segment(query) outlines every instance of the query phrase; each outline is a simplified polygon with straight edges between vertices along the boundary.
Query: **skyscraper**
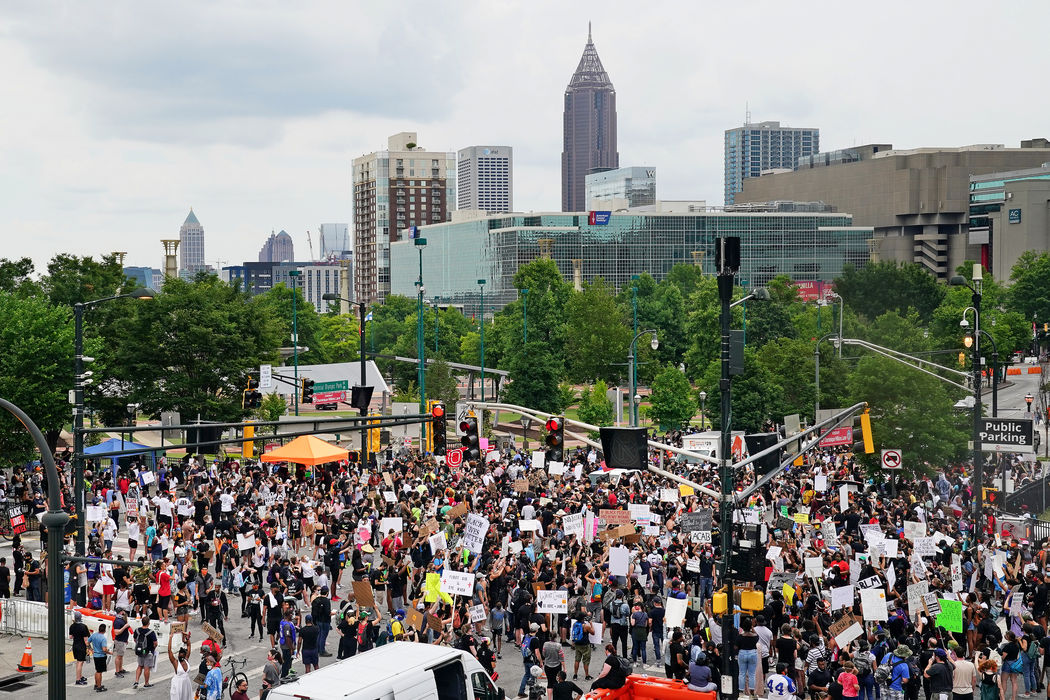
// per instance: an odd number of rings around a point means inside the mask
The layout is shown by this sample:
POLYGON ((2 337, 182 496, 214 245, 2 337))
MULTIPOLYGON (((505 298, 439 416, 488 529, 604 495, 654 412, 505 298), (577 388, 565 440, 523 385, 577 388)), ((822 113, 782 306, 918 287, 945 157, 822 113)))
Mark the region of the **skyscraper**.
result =
POLYGON ((180 245, 180 269, 192 275, 206 268, 204 240, 204 230, 191 208, 189 213, 179 231, 180 245))
POLYGON ((262 247, 258 257, 258 262, 264 262, 277 263, 294 261, 294 246, 291 236, 283 230, 278 233, 272 233, 262 247))
POLYGON ((456 154, 452 152, 429 152, 417 146, 416 132, 403 132, 389 137, 387 150, 370 153, 354 159, 352 176, 354 199, 354 267, 356 300, 368 304, 383 301, 390 290, 389 244, 407 237, 411 227, 447 221, 453 208, 456 191, 456 154))
POLYGON ((508 146, 473 146, 457 151, 457 208, 461 210, 480 210, 489 213, 504 213, 513 211, 513 149, 508 146))
POLYGON ((743 178, 759 177, 764 171, 783 170, 794 170, 797 166, 799 158, 810 156, 819 152, 819 129, 783 127, 776 120, 757 123, 747 123, 742 126, 725 131, 724 192, 724 203, 729 206, 735 202, 735 195, 741 191, 743 178))
POLYGON ((589 174, 619 167, 617 144, 615 90, 602 64, 592 41, 589 24, 587 43, 580 61, 566 89, 564 99, 562 171, 562 210, 571 212, 584 211, 586 207, 585 177, 589 174))
POLYGON ((320 239, 319 260, 344 258, 350 256, 352 250, 350 240, 348 223, 324 223, 319 226, 320 239))

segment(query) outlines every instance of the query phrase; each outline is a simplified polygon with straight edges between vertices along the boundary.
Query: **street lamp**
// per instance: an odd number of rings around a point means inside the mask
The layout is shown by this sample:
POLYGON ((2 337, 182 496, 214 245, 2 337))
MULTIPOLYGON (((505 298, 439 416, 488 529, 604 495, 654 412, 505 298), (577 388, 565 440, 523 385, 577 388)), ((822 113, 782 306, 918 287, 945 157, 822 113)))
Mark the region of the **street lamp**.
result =
POLYGON ((638 423, 637 408, 640 398, 636 393, 637 381, 635 366, 635 347, 638 339, 643 335, 648 334, 652 334, 650 345, 653 350, 658 349, 659 345, 656 329, 648 329, 637 333, 632 340, 629 349, 628 359, 627 363, 630 376, 630 383, 629 394, 631 403, 629 407, 630 423, 631 427, 636 427, 638 423))
POLYGON ((529 288, 523 288, 521 291, 523 303, 523 344, 527 344, 527 301, 529 292, 529 288))
MULTIPOLYGON (((423 282, 422 252, 428 241, 424 238, 414 238, 414 244, 418 252, 419 268, 417 283, 417 343, 419 399, 419 414, 426 413, 425 390, 425 358, 423 312, 423 301, 425 293, 423 282)), ((422 452, 424 445, 424 435, 426 426, 424 422, 421 426, 420 437, 420 447, 422 452)))
POLYGON ((970 289, 972 293, 972 308, 974 315, 974 326, 975 332, 972 338, 972 363, 974 400, 973 413, 973 439, 974 485, 973 526, 976 532, 982 511, 983 465, 983 457, 981 439, 981 390, 980 345, 978 333, 980 316, 982 269, 980 264, 974 264, 973 286, 964 277, 957 275, 950 277, 949 284, 953 286, 964 286, 970 289))
POLYGON ((523 449, 526 453, 528 452, 527 433, 531 425, 532 418, 524 415, 520 417, 519 421, 523 428, 523 449))
POLYGON ((702 389, 699 393, 699 397, 701 401, 701 431, 706 427, 705 408, 707 395, 707 392, 702 389))
MULTIPOLYGON (((997 417, 998 411, 998 401, 997 397, 998 391, 999 374, 997 346, 993 337, 989 333, 982 329, 975 331, 992 344, 992 358, 991 379, 990 381, 992 389, 992 417, 997 417)), ((964 310, 964 317, 960 322, 960 326, 964 331, 964 346, 969 349, 974 344, 974 336, 969 330, 969 323, 965 317, 966 311, 975 310, 972 306, 964 310)))
POLYGON ((486 279, 478 279, 477 283, 480 289, 480 355, 481 401, 485 403, 485 371, 484 348, 484 323, 485 319, 484 300, 484 287, 486 283, 486 279))
POLYGON ((94 358, 85 357, 83 353, 83 316, 85 310, 107 301, 124 298, 151 299, 155 297, 155 292, 151 289, 142 287, 125 294, 120 294, 85 302, 74 303, 74 401, 73 405, 74 461, 74 486, 75 514, 77 521, 76 552, 77 556, 84 556, 86 549, 85 505, 84 462, 84 387, 91 383, 90 372, 84 372, 84 363, 94 362, 94 358))
POLYGON ((288 273, 292 292, 293 320, 292 340, 293 344, 294 372, 294 386, 293 390, 294 412, 296 416, 299 416, 299 391, 300 389, 298 377, 298 347, 297 324, 297 285, 298 279, 301 275, 301 270, 290 270, 288 273))
MULTIPOLYGON (((366 386, 365 328, 366 320, 365 310, 366 306, 364 302, 358 302, 343 298, 335 293, 326 293, 321 296, 323 301, 341 301, 358 307, 359 315, 360 371, 360 386, 366 386)), ((361 464, 368 465, 368 447, 367 430, 362 430, 361 464)), ((359 411, 362 416, 367 415, 367 406, 360 406, 359 411)))

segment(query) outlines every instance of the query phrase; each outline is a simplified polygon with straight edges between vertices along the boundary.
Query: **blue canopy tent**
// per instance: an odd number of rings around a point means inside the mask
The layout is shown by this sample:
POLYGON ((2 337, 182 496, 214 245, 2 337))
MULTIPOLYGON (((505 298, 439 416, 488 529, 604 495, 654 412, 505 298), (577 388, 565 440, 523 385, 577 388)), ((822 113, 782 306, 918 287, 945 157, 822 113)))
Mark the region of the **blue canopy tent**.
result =
MULTIPOLYGON (((97 445, 85 448, 84 452, 85 456, 101 454, 101 459, 105 459, 105 453, 122 452, 130 450, 137 450, 137 452, 121 455, 129 457, 142 454, 150 454, 152 466, 156 469, 156 454, 160 449, 116 438, 110 438, 97 445)), ((111 474, 115 484, 118 464, 120 456, 109 457, 111 461, 111 474)))

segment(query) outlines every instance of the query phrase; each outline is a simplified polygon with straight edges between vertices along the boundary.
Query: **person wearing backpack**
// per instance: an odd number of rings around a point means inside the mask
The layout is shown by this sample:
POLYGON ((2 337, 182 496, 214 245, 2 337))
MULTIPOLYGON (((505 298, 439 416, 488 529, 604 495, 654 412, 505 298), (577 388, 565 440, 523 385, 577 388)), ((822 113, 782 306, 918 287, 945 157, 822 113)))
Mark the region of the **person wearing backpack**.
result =
POLYGON ((524 667, 524 673, 519 687, 518 698, 524 698, 526 685, 532 677, 531 667, 538 664, 538 652, 542 646, 535 634, 539 631, 539 625, 535 623, 531 623, 529 630, 523 637, 520 646, 521 655, 524 667))
MULTIPOLYGON (((591 690, 606 689, 615 689, 622 688, 626 683, 629 665, 626 660, 616 654, 616 648, 614 644, 610 643, 604 647, 607 654, 602 670, 591 685, 591 690)), ((680 632, 676 634, 681 636, 680 632)))
POLYGON ((904 687, 909 682, 910 674, 908 660, 912 655, 911 649, 905 645, 901 644, 891 653, 887 653, 876 672, 876 679, 883 688, 883 697, 887 700, 904 700, 904 687))
POLYGON ((861 639, 858 644, 858 649, 852 659, 859 685, 859 700, 875 700, 875 691, 876 687, 873 668, 875 663, 875 659, 866 640, 861 639))
POLYGON ((573 680, 578 680, 578 671, 582 661, 585 673, 585 679, 592 680, 589 669, 592 645, 589 638, 594 631, 590 613, 584 612, 573 623, 570 630, 570 640, 574 648, 574 671, 573 680))
POLYGON ((628 627, 630 616, 630 608, 626 601, 622 590, 616 590, 610 613, 611 641, 614 646, 619 642, 621 646, 621 656, 627 657, 627 643, 628 627))
POLYGON ((146 614, 141 617, 141 627, 134 632, 134 649, 137 660, 137 665, 133 689, 138 689, 140 676, 144 676, 144 688, 153 687, 150 681, 151 672, 155 665, 155 651, 158 641, 156 633, 149 626, 149 618, 146 614))

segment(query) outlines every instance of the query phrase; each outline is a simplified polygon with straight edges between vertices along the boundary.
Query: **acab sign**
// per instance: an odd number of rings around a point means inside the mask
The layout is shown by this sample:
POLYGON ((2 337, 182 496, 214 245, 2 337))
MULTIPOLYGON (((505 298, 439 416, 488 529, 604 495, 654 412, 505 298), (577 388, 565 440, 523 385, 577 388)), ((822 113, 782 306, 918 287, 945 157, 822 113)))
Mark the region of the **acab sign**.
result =
POLYGON ((1030 452, 1034 451, 1033 432, 1033 421, 1028 419, 981 418, 980 423, 980 436, 983 450, 1005 452, 1030 452))

